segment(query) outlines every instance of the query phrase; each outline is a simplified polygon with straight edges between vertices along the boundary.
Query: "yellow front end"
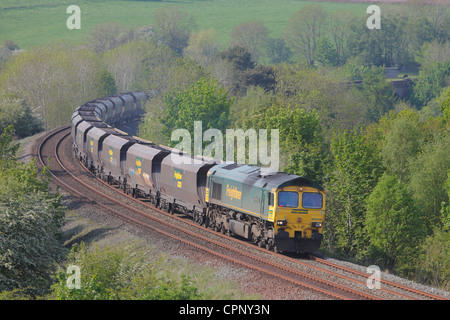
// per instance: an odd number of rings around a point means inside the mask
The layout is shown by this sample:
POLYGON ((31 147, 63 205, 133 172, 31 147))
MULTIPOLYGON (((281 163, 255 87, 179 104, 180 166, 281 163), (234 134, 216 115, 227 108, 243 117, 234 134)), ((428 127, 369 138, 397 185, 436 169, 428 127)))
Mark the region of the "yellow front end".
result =
POLYGON ((273 206, 271 208, 273 213, 272 220, 274 224, 275 244, 280 251, 299 252, 311 252, 317 250, 320 246, 322 238, 325 213, 325 196, 324 192, 316 188, 304 186, 288 186, 277 190, 273 190, 274 196, 273 206))

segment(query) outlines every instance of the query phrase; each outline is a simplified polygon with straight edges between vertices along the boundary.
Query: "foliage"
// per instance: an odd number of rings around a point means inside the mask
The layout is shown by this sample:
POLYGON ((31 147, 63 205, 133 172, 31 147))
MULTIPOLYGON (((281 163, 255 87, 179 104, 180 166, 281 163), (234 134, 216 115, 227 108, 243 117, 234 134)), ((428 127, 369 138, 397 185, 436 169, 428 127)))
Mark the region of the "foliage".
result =
POLYGON ((444 99, 446 99, 441 103, 440 107, 440 109, 443 113, 443 116, 445 121, 450 124, 450 89, 448 86, 446 89, 446 95, 444 95, 444 99))
POLYGON ((245 22, 235 26, 231 32, 231 46, 239 46, 246 49, 251 55, 254 61, 258 61, 264 51, 265 43, 268 37, 268 30, 261 21, 255 21, 253 22, 245 22))
POLYGON ((324 176, 324 164, 327 154, 324 149, 322 130, 317 112, 308 112, 298 106, 285 106, 271 99, 269 105, 256 105, 251 108, 244 111, 244 128, 267 129, 279 129, 281 163, 284 171, 302 176, 322 184, 324 176))
POLYGON ((328 212, 326 228, 326 236, 328 244, 337 251, 356 257, 362 258, 367 254, 366 249, 367 239, 365 233, 365 218, 366 212, 364 204, 367 198, 371 193, 384 169, 382 165, 380 156, 375 146, 363 135, 355 131, 350 132, 347 131, 333 138, 331 147, 334 163, 333 170, 330 174, 329 181, 326 186, 327 194, 327 206, 328 212))
POLYGON ((392 86, 386 80, 384 77, 382 68, 371 68, 370 70, 366 71, 363 80, 363 94, 365 97, 367 106, 366 115, 366 119, 370 122, 376 121, 389 111, 393 109, 394 103, 394 94, 392 86))
POLYGON ((422 151, 410 164, 410 173, 411 171, 409 186, 413 193, 413 196, 424 217, 428 223, 427 224, 429 230, 439 222, 440 214, 442 202, 448 202, 448 193, 445 184, 448 178, 447 173, 450 168, 450 135, 444 133, 438 134, 424 146, 422 151))
POLYGON ((151 69, 151 65, 156 63, 161 54, 161 50, 151 41, 137 40, 125 44, 107 52, 103 55, 103 60, 117 87, 117 92, 128 92, 135 86, 137 82, 147 69, 151 69))
POLYGON ((124 246, 101 248, 89 248, 84 243, 73 247, 69 256, 68 264, 76 265, 80 268, 81 282, 80 289, 70 289, 67 285, 68 276, 63 268, 57 274, 57 282, 52 286, 53 292, 51 297, 60 300, 193 300, 202 298, 201 294, 188 276, 182 274, 180 280, 172 279, 158 266, 163 260, 151 263, 144 250, 136 250, 136 246, 124 246))
POLYGON ((167 93, 164 97, 164 102, 166 106, 166 111, 160 120, 163 126, 162 134, 163 134, 167 143, 174 144, 174 142, 170 142, 172 131, 181 128, 187 129, 190 133, 194 133, 194 121, 202 121, 203 128, 215 128, 224 133, 229 124, 229 109, 232 102, 228 97, 228 92, 223 88, 214 80, 210 81, 203 79, 194 84, 192 87, 185 91, 172 91, 167 93))
POLYGON ((274 64, 280 63, 287 62, 289 61, 292 55, 292 52, 285 42, 282 38, 270 38, 268 39, 267 50, 267 55, 269 59, 269 63, 274 64))
POLYGON ((275 67, 275 92, 281 103, 288 105, 297 105, 309 112, 316 111, 323 127, 327 129, 333 128, 340 129, 347 125, 352 129, 354 125, 362 121, 362 116, 366 107, 362 103, 364 98, 352 88, 346 84, 346 79, 337 73, 324 69, 319 70, 303 64, 295 64, 291 65, 279 65, 275 67))
POLYGON ((252 56, 247 49, 238 45, 234 45, 227 50, 220 52, 218 56, 224 61, 226 61, 232 68, 233 74, 233 78, 232 82, 229 86, 232 93, 236 95, 243 95, 250 86, 259 86, 267 91, 274 90, 275 84, 275 70, 270 66, 258 65, 253 61, 252 56))
POLYGON ((422 139, 418 121, 416 121, 406 118, 398 118, 394 120, 393 119, 389 132, 387 132, 383 149, 381 152, 383 159, 383 164, 391 174, 395 175, 399 181, 405 182, 409 175, 409 170, 412 169, 409 165, 409 161, 415 157, 420 150, 421 144, 421 139, 422 139))
POLYGON ((450 234, 447 226, 447 229, 442 229, 438 227, 435 227, 432 235, 428 236, 422 244, 422 253, 420 257, 420 263, 422 280, 436 287, 438 287, 448 291, 450 288, 450 234))
POLYGON ((48 289, 51 280, 50 275, 56 261, 62 258, 63 250, 58 240, 59 234, 64 221, 64 213, 61 196, 50 192, 49 183, 49 173, 45 170, 39 173, 34 163, 26 164, 16 160, 17 145, 11 145, 13 134, 12 127, 8 127, 0 137, 0 259, 0 291, 22 288, 33 294, 42 294, 44 290, 48 289))
POLYGON ((449 233, 450 229, 450 168, 447 172, 448 179, 447 180, 445 186, 447 190, 447 193, 448 197, 447 202, 444 202, 442 208, 441 212, 442 214, 442 220, 443 230, 449 233))
POLYGON ((414 90, 415 98, 417 102, 419 107, 426 105, 430 101, 436 97, 440 95, 442 89, 450 84, 450 60, 442 63, 436 62, 423 66, 422 70, 420 70, 419 75, 416 82, 414 86, 414 90))
POLYGON ((425 222, 414 202, 411 193, 407 190, 407 185, 397 179, 397 177, 385 173, 380 179, 377 185, 367 199, 366 229, 370 245, 369 250, 373 260, 377 263, 381 264, 383 268, 413 271, 418 251, 418 246, 425 236, 425 222))
POLYGON ((134 39, 134 33, 132 29, 125 27, 120 24, 115 22, 110 23, 98 24, 90 33, 86 35, 86 41, 89 48, 96 52, 103 53, 113 49, 130 41, 134 39))
POLYGON ((186 56, 190 57, 200 63, 203 67, 207 67, 208 65, 212 63, 219 51, 219 46, 215 39, 215 33, 213 29, 208 30, 202 30, 197 33, 196 32, 192 32, 189 39, 189 43, 184 52, 186 56))
POLYGON ((317 44, 322 34, 327 19, 327 15, 321 5, 308 5, 292 14, 287 27, 284 33, 284 39, 291 49, 295 52, 300 52, 310 66, 314 65, 316 58, 317 44))
POLYGON ((27 101, 37 115, 42 118, 45 130, 66 123, 73 111, 75 106, 80 105, 88 101, 111 93, 111 79, 104 74, 100 57, 87 49, 75 48, 63 43, 59 43, 49 46, 36 48, 22 53, 8 60, 0 76, 0 85, 7 91, 27 101))
POLYGON ((157 33, 162 41, 173 50, 180 55, 186 46, 187 47, 189 38, 191 31, 196 27, 194 17, 183 10, 176 6, 167 6, 155 10, 155 26, 157 33))
POLYGON ((316 55, 317 55, 317 61, 323 64, 324 65, 330 66, 334 66, 338 64, 338 58, 337 53, 333 46, 331 42, 331 41, 327 39, 329 38, 323 37, 318 40, 316 55))
POLYGON ((232 64, 237 71, 243 71, 248 69, 252 69, 255 67, 255 63, 252 59, 250 52, 243 47, 238 45, 234 45, 229 48, 226 51, 220 52, 219 57, 226 60, 232 64))

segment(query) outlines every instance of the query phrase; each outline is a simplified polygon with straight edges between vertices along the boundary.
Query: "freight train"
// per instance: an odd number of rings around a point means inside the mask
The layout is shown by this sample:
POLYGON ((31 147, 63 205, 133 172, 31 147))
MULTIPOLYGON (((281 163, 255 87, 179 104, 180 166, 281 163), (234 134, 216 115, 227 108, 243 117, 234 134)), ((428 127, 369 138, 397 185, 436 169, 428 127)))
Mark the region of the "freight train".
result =
POLYGON ((243 238, 269 250, 285 252, 311 253, 319 248, 323 237, 323 228, 325 212, 325 194, 323 188, 311 181, 302 177, 282 172, 268 172, 259 167, 238 163, 223 162, 191 155, 132 136, 115 128, 118 124, 138 119, 142 113, 144 105, 149 96, 141 92, 129 92, 90 101, 74 110, 71 121, 71 131, 75 155, 85 166, 99 178, 122 189, 125 193, 138 198, 144 198, 159 208, 171 214, 175 211, 191 216, 194 221, 222 233, 243 238))

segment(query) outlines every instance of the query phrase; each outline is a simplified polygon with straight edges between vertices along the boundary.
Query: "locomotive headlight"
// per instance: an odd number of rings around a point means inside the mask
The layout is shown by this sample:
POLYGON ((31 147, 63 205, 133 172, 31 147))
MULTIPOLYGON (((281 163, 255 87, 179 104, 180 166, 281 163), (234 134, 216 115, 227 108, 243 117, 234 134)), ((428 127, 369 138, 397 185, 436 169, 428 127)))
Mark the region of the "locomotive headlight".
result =
POLYGON ((285 220, 277 220, 277 225, 280 226, 286 226, 287 225, 287 221, 285 220))
POLYGON ((322 227, 322 222, 312 222, 312 227, 318 228, 322 227))

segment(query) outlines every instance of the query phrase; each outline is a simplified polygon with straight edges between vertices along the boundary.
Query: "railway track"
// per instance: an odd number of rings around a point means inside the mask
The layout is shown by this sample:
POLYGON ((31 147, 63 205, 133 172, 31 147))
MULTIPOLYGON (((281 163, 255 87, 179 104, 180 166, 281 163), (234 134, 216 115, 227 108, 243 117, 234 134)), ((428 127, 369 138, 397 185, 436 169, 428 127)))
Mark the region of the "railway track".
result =
POLYGON ((326 299, 420 299, 424 298, 439 299, 440 297, 426 293, 415 292, 411 289, 383 281, 383 289, 373 291, 367 290, 366 281, 369 275, 336 265, 332 265, 326 261, 315 258, 310 261, 306 261, 285 256, 262 249, 238 239, 219 234, 176 215, 170 215, 153 207, 146 203, 135 199, 120 192, 115 188, 99 180, 94 179, 87 171, 74 173, 70 171, 65 163, 70 161, 59 154, 63 144, 67 147, 71 145, 70 132, 70 127, 65 127, 55 130, 45 137, 38 147, 38 159, 42 166, 47 165, 57 184, 72 194, 76 195, 127 221, 140 226, 161 236, 176 241, 228 263, 240 265, 242 267, 294 286, 309 290, 321 295, 326 299), (99 184, 106 188, 115 189, 116 196, 105 195, 99 184), (96 186, 92 187, 95 180, 96 186), (49 158, 55 159, 49 162, 49 158))

